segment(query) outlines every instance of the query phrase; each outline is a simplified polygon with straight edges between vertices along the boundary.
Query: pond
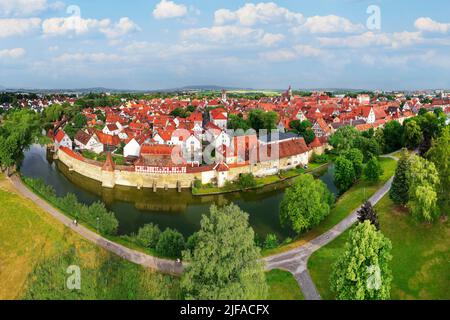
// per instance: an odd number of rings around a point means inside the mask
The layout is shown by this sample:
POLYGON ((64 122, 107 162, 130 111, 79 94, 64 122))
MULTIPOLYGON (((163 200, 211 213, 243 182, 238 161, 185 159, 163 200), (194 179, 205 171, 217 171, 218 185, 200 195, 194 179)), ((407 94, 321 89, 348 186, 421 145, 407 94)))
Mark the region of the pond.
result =
MULTIPOLYGON (((54 187, 58 196, 63 196, 69 193, 75 194, 82 203, 89 204, 98 201, 103 201, 109 210, 113 211, 119 221, 119 235, 131 234, 147 223, 155 223, 162 229, 168 227, 176 229, 187 237, 199 229, 202 215, 208 213, 210 205, 214 203, 221 205, 230 202, 234 202, 243 210, 249 213, 249 221, 258 236, 262 239, 269 233, 276 234, 280 240, 292 235, 279 224, 279 206, 284 194, 285 189, 292 181, 265 187, 257 190, 222 195, 206 196, 194 196, 187 190, 180 193, 174 190, 159 190, 155 194, 152 189, 138 190, 134 188, 118 187, 111 189, 102 188, 100 183, 84 177, 67 169, 62 163, 47 157, 46 148, 38 145, 33 145, 26 153, 20 170, 23 176, 34 178, 41 178, 48 184, 54 187)), ((324 181, 332 192, 337 192, 332 179, 332 166, 314 174, 319 178, 324 181)))

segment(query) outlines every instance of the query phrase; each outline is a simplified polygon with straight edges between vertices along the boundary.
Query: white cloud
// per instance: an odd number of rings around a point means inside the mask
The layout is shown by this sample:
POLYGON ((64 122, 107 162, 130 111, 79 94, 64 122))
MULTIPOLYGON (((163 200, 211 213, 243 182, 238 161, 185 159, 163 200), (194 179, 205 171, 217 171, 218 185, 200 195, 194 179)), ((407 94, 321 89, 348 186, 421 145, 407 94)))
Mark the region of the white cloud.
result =
POLYGON ((354 24, 349 20, 345 18, 334 15, 328 15, 326 16, 318 16, 308 17, 303 25, 296 27, 292 28, 292 31, 295 33, 307 32, 315 34, 324 33, 355 33, 362 32, 366 28, 361 24, 354 24))
POLYGON ((424 40, 420 32, 408 32, 408 31, 392 33, 375 33, 370 31, 362 34, 348 37, 342 37, 334 38, 322 37, 318 38, 319 42, 324 46, 344 47, 355 48, 362 48, 372 46, 380 46, 391 47, 395 49, 415 44, 420 43, 424 40))
POLYGON ((159 3, 158 3, 153 11, 153 14, 154 18, 159 19, 165 19, 182 17, 186 15, 188 11, 187 7, 185 5, 181 4, 176 4, 175 2, 167 0, 163 0, 159 3))
POLYGON ((428 17, 420 17, 422 18, 418 18, 415 22, 415 26, 418 30, 427 32, 446 33, 450 31, 450 23, 442 23, 435 21, 428 17))
POLYGON ((50 18, 43 21, 42 27, 44 35, 55 36, 74 34, 78 35, 85 34, 91 32, 96 29, 105 28, 109 27, 111 23, 109 19, 98 20, 94 19, 84 19, 78 16, 72 16, 68 17, 60 17, 50 18))
POLYGON ((0 58, 7 58, 16 59, 24 56, 26 53, 25 49, 21 48, 16 48, 12 49, 8 49, 0 50, 0 58))
POLYGON ((118 38, 130 33, 141 30, 139 26, 130 19, 128 17, 124 17, 119 20, 119 22, 112 26, 107 28, 102 28, 101 31, 103 33, 109 38, 114 39, 114 38, 118 38))
POLYGON ((255 29, 251 28, 232 25, 225 26, 215 26, 208 28, 196 28, 184 30, 181 33, 182 38, 186 40, 194 39, 219 43, 225 43, 239 41, 250 41, 261 40, 264 35, 264 31, 260 29, 255 29))
POLYGON ((262 53, 261 52, 260 57, 264 60, 272 62, 279 62, 292 61, 302 57, 305 58, 326 58, 331 56, 327 52, 323 50, 309 45, 304 45, 300 44, 290 48, 286 48, 268 52, 262 53))
POLYGON ((262 45, 267 46, 272 46, 284 40, 285 38, 286 37, 282 34, 277 34, 267 33, 265 34, 264 34, 260 42, 262 45))
POLYGON ((257 24, 264 24, 287 23, 298 24, 303 21, 303 14, 292 12, 285 8, 279 6, 272 2, 267 3, 257 3, 259 4, 247 3, 242 7, 235 11, 224 9, 217 10, 215 13, 215 25, 223 25, 232 22, 237 22, 244 26, 253 26, 257 24))
POLYGON ((31 16, 42 12, 51 9, 55 10, 64 8, 64 3, 58 1, 50 3, 45 0, 0 0, 0 16, 9 16, 22 17, 31 16))
POLYGON ((118 62, 124 60, 124 58, 120 56, 115 54, 97 53, 66 53, 60 56, 59 56, 54 59, 56 62, 65 63, 78 62, 97 63, 118 62))
POLYGON ((127 17, 123 17, 117 23, 113 24, 110 19, 104 19, 100 20, 94 19, 85 19, 78 16, 71 16, 69 17, 59 17, 47 19, 42 23, 43 34, 47 36, 79 35, 87 34, 93 32, 98 32, 103 34, 109 38, 112 39, 120 37, 132 32, 141 30, 132 20, 127 17))
POLYGON ((29 19, 0 19, 0 38, 15 36, 20 36, 39 29, 41 23, 41 19, 37 18, 31 18, 29 19))

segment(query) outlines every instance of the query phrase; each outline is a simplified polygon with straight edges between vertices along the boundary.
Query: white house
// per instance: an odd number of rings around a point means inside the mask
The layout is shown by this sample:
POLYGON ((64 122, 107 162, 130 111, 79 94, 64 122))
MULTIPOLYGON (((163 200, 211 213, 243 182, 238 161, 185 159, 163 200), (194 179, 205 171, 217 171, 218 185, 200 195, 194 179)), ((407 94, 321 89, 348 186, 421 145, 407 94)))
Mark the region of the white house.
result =
POLYGON ((91 135, 81 130, 80 130, 75 137, 74 142, 76 146, 82 150, 88 150, 98 154, 102 153, 104 151, 104 147, 103 144, 98 141, 95 135, 91 135))
POLYGON ((54 140, 54 144, 57 149, 62 146, 62 147, 66 147, 70 149, 72 149, 72 141, 68 135, 62 130, 59 130, 54 140))
POLYGON ((104 127, 102 131, 104 134, 116 136, 117 135, 119 135, 120 131, 121 131, 116 124, 109 124, 104 127))
POLYGON ((124 157, 130 157, 128 156, 135 157, 139 157, 141 149, 141 146, 135 138, 133 138, 125 145, 123 153, 124 157))

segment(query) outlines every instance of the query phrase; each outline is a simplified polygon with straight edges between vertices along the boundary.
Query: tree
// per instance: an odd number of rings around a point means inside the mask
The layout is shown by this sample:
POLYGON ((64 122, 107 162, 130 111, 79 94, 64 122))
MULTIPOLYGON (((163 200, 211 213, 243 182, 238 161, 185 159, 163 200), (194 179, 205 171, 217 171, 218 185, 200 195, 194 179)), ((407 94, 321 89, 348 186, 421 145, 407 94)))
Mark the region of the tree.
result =
POLYGON ((404 129, 404 144, 407 148, 411 150, 416 148, 419 146, 423 139, 423 135, 422 131, 420 127, 417 123, 416 121, 409 121, 405 124, 404 129))
POLYGON ((392 258, 390 253, 392 246, 390 241, 367 220, 362 223, 357 224, 350 232, 348 241, 345 246, 345 250, 336 263, 333 268, 330 280, 331 288, 338 300, 386 300, 390 298, 390 291, 392 278, 392 274, 389 265, 392 258))
POLYGON ((263 129, 267 130, 271 130, 276 128, 276 123, 278 119, 278 115, 277 113, 272 111, 266 112, 262 110, 258 109, 254 109, 249 112, 248 119, 249 123, 251 127, 252 128, 258 132, 258 131, 263 129))
POLYGON ((298 234, 319 224, 329 213, 334 200, 333 196, 324 183, 310 175, 305 174, 298 177, 294 185, 287 189, 280 205, 280 221, 282 225, 289 228, 298 234))
POLYGON ((415 155, 411 157, 411 161, 409 169, 406 173, 409 181, 409 199, 408 206, 412 212, 413 216, 420 220, 424 220, 430 222, 439 216, 439 211, 437 205, 437 188, 440 182, 439 176, 434 163, 415 155))
POLYGON ((450 212, 450 153, 450 127, 446 127, 438 138, 434 140, 431 148, 426 155, 429 160, 433 162, 439 174, 440 180, 440 184, 438 190, 438 198, 440 203, 441 209, 441 213, 450 212))
POLYGON ((357 213, 359 222, 362 223, 367 220, 373 225, 375 226, 376 230, 380 230, 380 227, 377 214, 372 205, 370 201, 366 201, 362 206, 360 210, 357 213))
POLYGON ((185 242, 184 238, 182 234, 176 230, 168 228, 160 234, 158 242, 156 246, 156 250, 159 254, 175 258, 181 257, 182 252, 185 248, 185 242))
POLYGON ((267 290, 263 264, 260 260, 261 256, 259 248, 255 244, 255 237, 253 229, 249 226, 247 213, 243 212, 238 206, 231 204, 224 207, 211 206, 209 215, 204 215, 201 221, 201 229, 197 232, 195 249, 185 251, 183 255, 185 261, 190 261, 182 277, 181 286, 187 299, 212 300, 257 300, 266 298, 267 290))
POLYGON ((306 120, 301 122, 298 120, 292 120, 294 121, 290 122, 290 126, 296 133, 300 135, 304 138, 306 143, 309 144, 313 142, 315 138, 315 136, 314 131, 310 128, 312 128, 312 125, 310 121, 306 120))
POLYGON ((250 174, 242 174, 239 176, 238 185, 239 185, 241 189, 246 189, 251 188, 256 186, 256 181, 252 173, 248 173, 250 174))
POLYGON ((397 166, 394 178, 391 189, 389 194, 394 203, 405 206, 409 200, 409 187, 410 183, 407 174, 408 169, 409 171, 410 163, 410 156, 406 150, 404 149, 401 154, 397 166))
POLYGON ((351 149, 354 145, 356 138, 360 136, 360 132, 355 128, 352 126, 343 126, 338 129, 331 137, 329 143, 338 151, 336 152, 341 152, 342 150, 346 150, 351 149))
POLYGON ((380 163, 376 157, 373 157, 367 164, 364 170, 364 174, 367 180, 371 182, 377 182, 382 174, 383 174, 383 170, 380 163))
POLYGON ((138 232, 137 239, 140 244, 145 247, 151 248, 155 248, 158 243, 159 238, 161 234, 161 232, 158 226, 153 224, 147 224, 140 228, 138 232))
POLYGON ((356 178, 358 178, 361 176, 363 168, 363 163, 364 157, 362 153, 359 149, 353 148, 344 152, 343 155, 347 160, 351 161, 353 166, 356 178))
POLYGON ((73 123, 75 128, 80 129, 86 126, 87 122, 87 119, 85 115, 81 113, 78 113, 73 119, 73 123))
POLYGON ((359 149, 363 154, 364 158, 364 162, 368 162, 372 157, 376 157, 380 155, 381 153, 381 148, 375 136, 373 136, 369 138, 362 136, 356 138, 355 143, 355 147, 359 149))
POLYGON ((354 169, 352 162, 341 156, 335 159, 335 164, 334 181, 336 186, 341 194, 348 190, 353 184, 356 177, 354 169))
POLYGON ((264 242, 264 248, 267 249, 273 249, 278 247, 279 243, 277 236, 274 234, 267 234, 267 235, 264 242))
POLYGON ((234 115, 233 114, 229 116, 228 123, 228 128, 230 129, 237 130, 241 129, 245 131, 248 131, 246 130, 250 129, 250 124, 244 119, 243 118, 242 114, 234 115))
POLYGON ((400 123, 394 120, 387 123, 384 128, 383 132, 385 144, 385 152, 392 152, 397 150, 401 148, 402 146, 403 127, 400 124, 400 123))

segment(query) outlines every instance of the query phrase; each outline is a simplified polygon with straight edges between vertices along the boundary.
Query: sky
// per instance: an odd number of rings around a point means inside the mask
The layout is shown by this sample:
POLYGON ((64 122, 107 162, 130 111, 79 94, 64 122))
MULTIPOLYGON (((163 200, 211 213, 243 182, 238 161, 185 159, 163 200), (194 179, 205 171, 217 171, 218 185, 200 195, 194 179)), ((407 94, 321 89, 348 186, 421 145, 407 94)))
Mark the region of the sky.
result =
POLYGON ((283 89, 291 85, 295 89, 318 88, 344 88, 381 90, 450 89, 450 0, 417 1, 413 0, 284 0, 269 2, 230 0, 61 0, 0 0, 0 86, 11 88, 52 88, 59 89, 99 87, 146 90, 174 88, 193 85, 212 85, 261 89, 283 89))

